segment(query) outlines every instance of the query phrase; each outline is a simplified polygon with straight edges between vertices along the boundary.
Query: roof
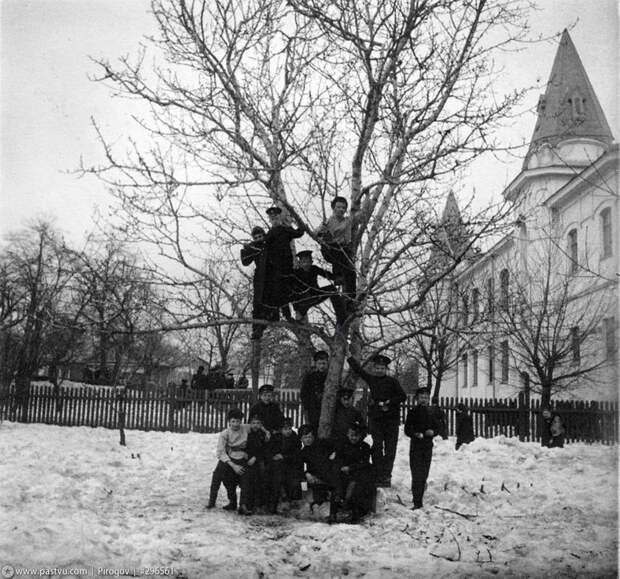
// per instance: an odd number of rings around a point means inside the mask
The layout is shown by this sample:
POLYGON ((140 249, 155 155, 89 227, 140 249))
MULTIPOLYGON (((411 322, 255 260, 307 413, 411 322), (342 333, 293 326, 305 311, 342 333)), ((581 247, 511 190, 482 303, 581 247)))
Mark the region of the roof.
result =
POLYGON ((544 143, 556 144, 562 140, 570 138, 592 138, 608 144, 613 141, 613 136, 607 120, 579 56, 566 28, 562 34, 545 93, 539 98, 537 122, 531 139, 529 151, 524 160, 524 167, 526 167, 531 153, 544 143))

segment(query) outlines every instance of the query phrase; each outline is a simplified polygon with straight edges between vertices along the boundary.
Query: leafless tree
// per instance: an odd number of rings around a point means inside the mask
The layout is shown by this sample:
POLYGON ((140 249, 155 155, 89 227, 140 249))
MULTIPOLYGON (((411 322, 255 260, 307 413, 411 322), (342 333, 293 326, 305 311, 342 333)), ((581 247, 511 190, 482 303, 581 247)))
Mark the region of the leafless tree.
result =
MULTIPOLYGON (((149 117, 138 120, 147 137, 133 138, 127 151, 117 151, 97 128, 108 161, 104 166, 83 168, 106 181, 117 198, 124 231, 131 238, 157 245, 160 257, 181 265, 186 276, 207 277, 200 254, 204 247, 231 263, 231 247, 247 236, 251 225, 257 224, 267 204, 277 203, 312 236, 327 212, 326 203, 336 194, 346 195, 355 221, 352 244, 358 276, 358 307, 341 329, 330 331, 313 326, 308 329, 330 345, 331 357, 319 435, 328 436, 347 347, 359 355, 367 338, 375 335, 377 317, 393 325, 398 314, 419 306, 432 285, 397 304, 391 291, 417 282, 427 255, 429 209, 438 201, 433 182, 456 175, 462 166, 486 151, 498 148, 491 133, 519 100, 520 92, 504 96, 495 94, 491 84, 496 74, 491 54, 527 34, 523 3, 505 0, 490 3, 485 0, 376 0, 369 2, 306 0, 219 0, 190 2, 154 0, 151 7, 158 24, 158 36, 133 59, 123 58, 116 65, 100 59, 101 81, 111 84, 119 94, 143 100, 150 106, 149 117)), ((486 233, 495 215, 480 214, 472 240, 486 233)), ((250 323, 247 317, 234 322, 250 323)))

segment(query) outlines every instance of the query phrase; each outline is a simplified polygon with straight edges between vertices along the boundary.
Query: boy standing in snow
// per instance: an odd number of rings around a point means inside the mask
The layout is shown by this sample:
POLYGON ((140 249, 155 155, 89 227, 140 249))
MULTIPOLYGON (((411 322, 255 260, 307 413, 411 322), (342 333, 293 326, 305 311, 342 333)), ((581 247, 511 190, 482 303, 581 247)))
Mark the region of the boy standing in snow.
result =
POLYGON ((354 357, 349 357, 348 362, 353 371, 363 379, 369 386, 370 394, 368 409, 369 432, 373 440, 372 451, 373 463, 377 470, 377 486, 386 487, 391 487, 391 476, 397 448, 400 419, 400 404, 406 400, 406 395, 397 379, 387 375, 387 367, 391 361, 386 355, 375 355, 372 359, 373 373, 368 373, 354 357))
POLYGON ((455 450, 458 450, 463 444, 467 444, 474 441, 475 438, 472 419, 467 409, 463 403, 459 403, 456 407, 456 443, 455 450))
POLYGON ((227 493, 229 502, 223 509, 233 511, 237 509, 237 501, 236 488, 246 468, 247 460, 246 446, 250 425, 242 424, 243 414, 240 409, 232 409, 227 413, 228 428, 220 433, 218 441, 216 454, 218 462, 212 475, 209 500, 207 505, 208 509, 215 507, 219 487, 223 483, 227 493))
POLYGON ((300 393, 304 420, 316 430, 319 424, 324 387, 329 363, 329 356, 326 351, 320 350, 315 353, 313 358, 314 362, 314 368, 306 373, 303 378, 300 393))
POLYGON ((441 424, 434 413, 429 409, 430 391, 423 387, 416 391, 415 400, 416 404, 407 414, 404 430, 405 434, 411 438, 410 453, 410 465, 412 481, 413 511, 423 507, 423 497, 432 459, 433 439, 440 432, 441 424))

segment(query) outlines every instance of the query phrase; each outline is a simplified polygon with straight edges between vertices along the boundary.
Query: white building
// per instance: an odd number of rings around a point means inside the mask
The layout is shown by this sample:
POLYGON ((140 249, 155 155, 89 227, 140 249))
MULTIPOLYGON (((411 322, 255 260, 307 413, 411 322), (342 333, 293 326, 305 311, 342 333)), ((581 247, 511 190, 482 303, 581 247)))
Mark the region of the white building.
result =
MULTIPOLYGON (((459 302, 460 330, 452 340, 451 347, 454 361, 442 379, 440 395, 473 398, 498 398, 513 397, 526 386, 535 394, 541 391, 542 369, 554 366, 554 398, 617 400, 619 387, 618 342, 620 249, 618 239, 620 208, 618 197, 619 151, 598 100, 568 33, 564 30, 545 93, 539 100, 537 123, 521 171, 503 192, 504 197, 514 204, 514 230, 488 251, 468 260, 453 280, 458 292, 450 292, 459 302)), ((455 214, 454 201, 451 197, 446 210, 455 214)))

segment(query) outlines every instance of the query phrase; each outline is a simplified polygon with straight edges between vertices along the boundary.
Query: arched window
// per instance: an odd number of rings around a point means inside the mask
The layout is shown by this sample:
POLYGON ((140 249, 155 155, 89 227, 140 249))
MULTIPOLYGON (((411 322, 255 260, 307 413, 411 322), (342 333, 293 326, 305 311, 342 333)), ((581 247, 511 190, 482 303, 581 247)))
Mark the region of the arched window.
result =
POLYGON ((610 208, 605 208, 600 214, 602 242, 602 257, 610 257, 613 253, 613 237, 612 233, 611 210, 610 208))
POLYGON ((480 308, 480 293, 478 288, 473 288, 472 293, 472 308, 473 322, 477 322, 479 318, 480 308))
POLYGON ((573 228, 568 234, 568 239, 567 237, 568 244, 567 251, 570 262, 569 265, 569 272, 572 274, 577 272, 578 268, 578 243, 577 230, 573 228))
POLYGON ((509 273, 508 269, 503 269, 500 273, 500 295, 499 299, 500 307, 504 309, 508 309, 509 297, 509 290, 510 292, 509 283, 509 273))

